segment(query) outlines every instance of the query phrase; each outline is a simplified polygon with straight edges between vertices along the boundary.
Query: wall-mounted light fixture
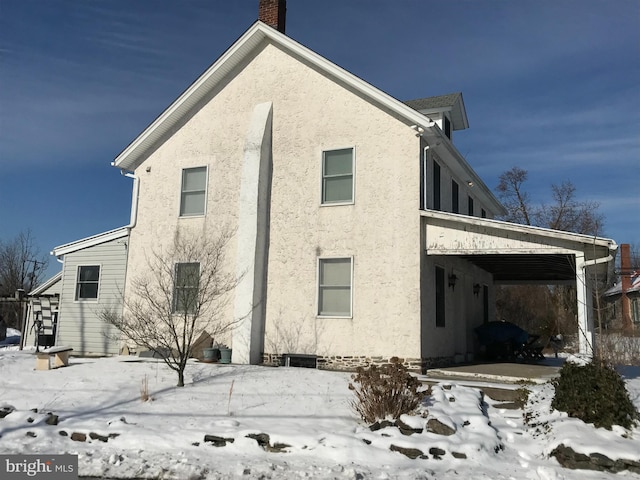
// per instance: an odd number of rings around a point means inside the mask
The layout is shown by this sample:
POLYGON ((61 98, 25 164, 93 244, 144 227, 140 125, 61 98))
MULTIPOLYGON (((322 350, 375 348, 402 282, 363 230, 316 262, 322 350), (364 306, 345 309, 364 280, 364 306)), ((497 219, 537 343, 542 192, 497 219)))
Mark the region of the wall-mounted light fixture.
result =
POLYGON ((457 276, 453 273, 451 273, 448 277, 448 286, 452 288, 453 289, 455 289, 456 282, 457 280, 457 276))
POLYGON ((481 285, 479 283, 475 283, 473 286, 473 292, 475 296, 478 296, 481 288, 481 285))

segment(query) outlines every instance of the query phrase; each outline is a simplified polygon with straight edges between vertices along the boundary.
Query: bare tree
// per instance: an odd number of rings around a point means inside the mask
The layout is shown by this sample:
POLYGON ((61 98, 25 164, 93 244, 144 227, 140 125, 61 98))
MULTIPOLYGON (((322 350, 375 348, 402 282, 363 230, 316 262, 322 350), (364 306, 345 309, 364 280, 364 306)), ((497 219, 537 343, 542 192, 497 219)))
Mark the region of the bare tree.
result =
POLYGON ((232 234, 226 231, 216 238, 183 236, 176 232, 172 246, 166 251, 154 251, 147 262, 148 270, 133 280, 131 290, 124 299, 123 315, 119 315, 110 310, 102 312, 102 319, 117 328, 125 338, 160 355, 168 366, 179 374, 177 386, 184 387, 184 372, 195 342, 202 333, 207 332, 214 338, 221 336, 233 329, 245 317, 237 319, 224 317, 225 308, 230 300, 230 294, 238 284, 239 278, 225 269, 224 254, 232 234))
POLYGON ((543 205, 537 210, 536 219, 537 225, 563 231, 569 231, 582 234, 594 235, 598 235, 603 222, 603 216, 597 211, 599 204, 593 201, 577 201, 575 198, 575 187, 570 181, 564 181, 561 185, 554 184, 551 186, 553 203, 549 205, 543 205))
MULTIPOLYGON (((48 264, 48 256, 41 254, 39 249, 35 243, 31 230, 27 229, 12 239, 4 241, 0 239, 0 297, 14 296, 17 290, 23 290, 27 293, 31 291, 41 283, 48 264)), ((13 303, 4 310, 5 320, 8 326, 20 328, 21 306, 17 303, 13 303)))
POLYGON ((498 195, 506 209, 507 213, 503 219, 513 223, 532 225, 530 210, 533 208, 530 202, 528 193, 523 189, 523 185, 528 176, 528 172, 518 167, 513 167, 512 169, 501 174, 499 178, 499 183, 496 188, 498 195))
POLYGON ((524 185, 528 178, 528 172, 518 167, 514 167, 500 175, 496 191, 508 213, 502 218, 510 222, 554 229, 589 235, 598 235, 603 224, 603 216, 598 212, 599 204, 593 201, 579 201, 575 199, 576 188, 568 179, 560 184, 551 184, 551 195, 552 203, 548 204, 534 205, 524 185))

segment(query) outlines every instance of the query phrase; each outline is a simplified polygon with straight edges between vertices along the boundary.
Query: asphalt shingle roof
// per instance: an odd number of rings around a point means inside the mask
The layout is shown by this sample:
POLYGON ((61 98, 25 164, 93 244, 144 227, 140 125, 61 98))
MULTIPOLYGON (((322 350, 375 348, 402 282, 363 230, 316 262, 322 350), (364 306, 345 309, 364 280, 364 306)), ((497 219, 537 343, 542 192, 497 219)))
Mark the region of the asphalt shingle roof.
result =
POLYGON ((454 130, 459 130, 469 128, 461 92, 448 94, 405 101, 402 103, 415 110, 426 114, 445 111, 449 111, 454 130))
POLYGON ((403 103, 416 110, 439 109, 449 107, 453 107, 459 99, 462 94, 459 92, 449 94, 404 101, 403 103))

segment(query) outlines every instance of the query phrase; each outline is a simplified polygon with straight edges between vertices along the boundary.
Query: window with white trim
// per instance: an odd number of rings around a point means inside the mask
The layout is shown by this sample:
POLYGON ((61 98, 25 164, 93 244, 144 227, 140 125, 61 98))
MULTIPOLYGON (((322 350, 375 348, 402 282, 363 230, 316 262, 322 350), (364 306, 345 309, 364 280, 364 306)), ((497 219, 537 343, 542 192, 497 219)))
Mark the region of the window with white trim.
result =
POLYGON ((352 309, 352 258, 326 258, 319 259, 318 290, 318 316, 329 316, 350 317, 352 309))
POLYGON ((198 299, 199 282, 200 274, 200 264, 197 262, 190 262, 188 263, 177 263, 175 266, 174 283, 173 300, 173 313, 194 313, 197 307, 198 299))
POLYGON ((207 167, 196 167, 196 168, 182 169, 181 197, 180 212, 180 216, 196 216, 205 214, 206 199, 207 167))
POLYGON ((90 266, 78 266, 75 299, 76 301, 91 300, 97 300, 98 296, 100 273, 100 265, 92 265, 90 266))
POLYGON ((353 147, 344 149, 323 151, 322 170, 322 204, 328 204, 353 203, 353 189, 354 151, 353 147))

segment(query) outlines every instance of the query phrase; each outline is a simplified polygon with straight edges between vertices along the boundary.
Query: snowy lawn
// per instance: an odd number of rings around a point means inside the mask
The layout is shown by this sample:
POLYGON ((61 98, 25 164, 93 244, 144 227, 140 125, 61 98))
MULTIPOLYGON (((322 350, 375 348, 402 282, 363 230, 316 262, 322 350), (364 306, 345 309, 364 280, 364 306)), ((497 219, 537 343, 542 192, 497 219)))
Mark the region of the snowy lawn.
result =
MULTIPOLYGON (((188 479, 247 478, 296 479, 300 478, 401 479, 462 478, 505 479, 640 478, 629 471, 617 474, 564 469, 548 454, 561 442, 584 454, 599 452, 613 458, 640 459, 640 427, 630 431, 597 429, 549 408, 553 389, 548 385, 526 386, 532 392, 526 410, 529 421, 525 426, 522 409, 508 409, 480 393, 480 389, 449 381, 436 385, 418 415, 401 417, 404 424, 417 432, 406 436, 395 425, 373 431, 359 421, 349 404, 354 395, 348 389, 350 374, 307 369, 192 363, 187 366, 184 388, 176 388, 177 375, 158 360, 133 357, 93 358, 71 358, 69 367, 46 371, 34 371, 35 359, 33 353, 0 349, 0 418, 0 435, 0 453, 78 454, 80 475, 110 478, 188 479), (434 433, 424 426, 436 418, 449 435, 434 433), (151 401, 141 402, 141 385, 146 377, 151 401), (58 424, 54 424, 51 414, 58 416, 58 424)), ((628 368, 625 372, 628 388, 636 406, 640 407, 640 368, 628 368)))

